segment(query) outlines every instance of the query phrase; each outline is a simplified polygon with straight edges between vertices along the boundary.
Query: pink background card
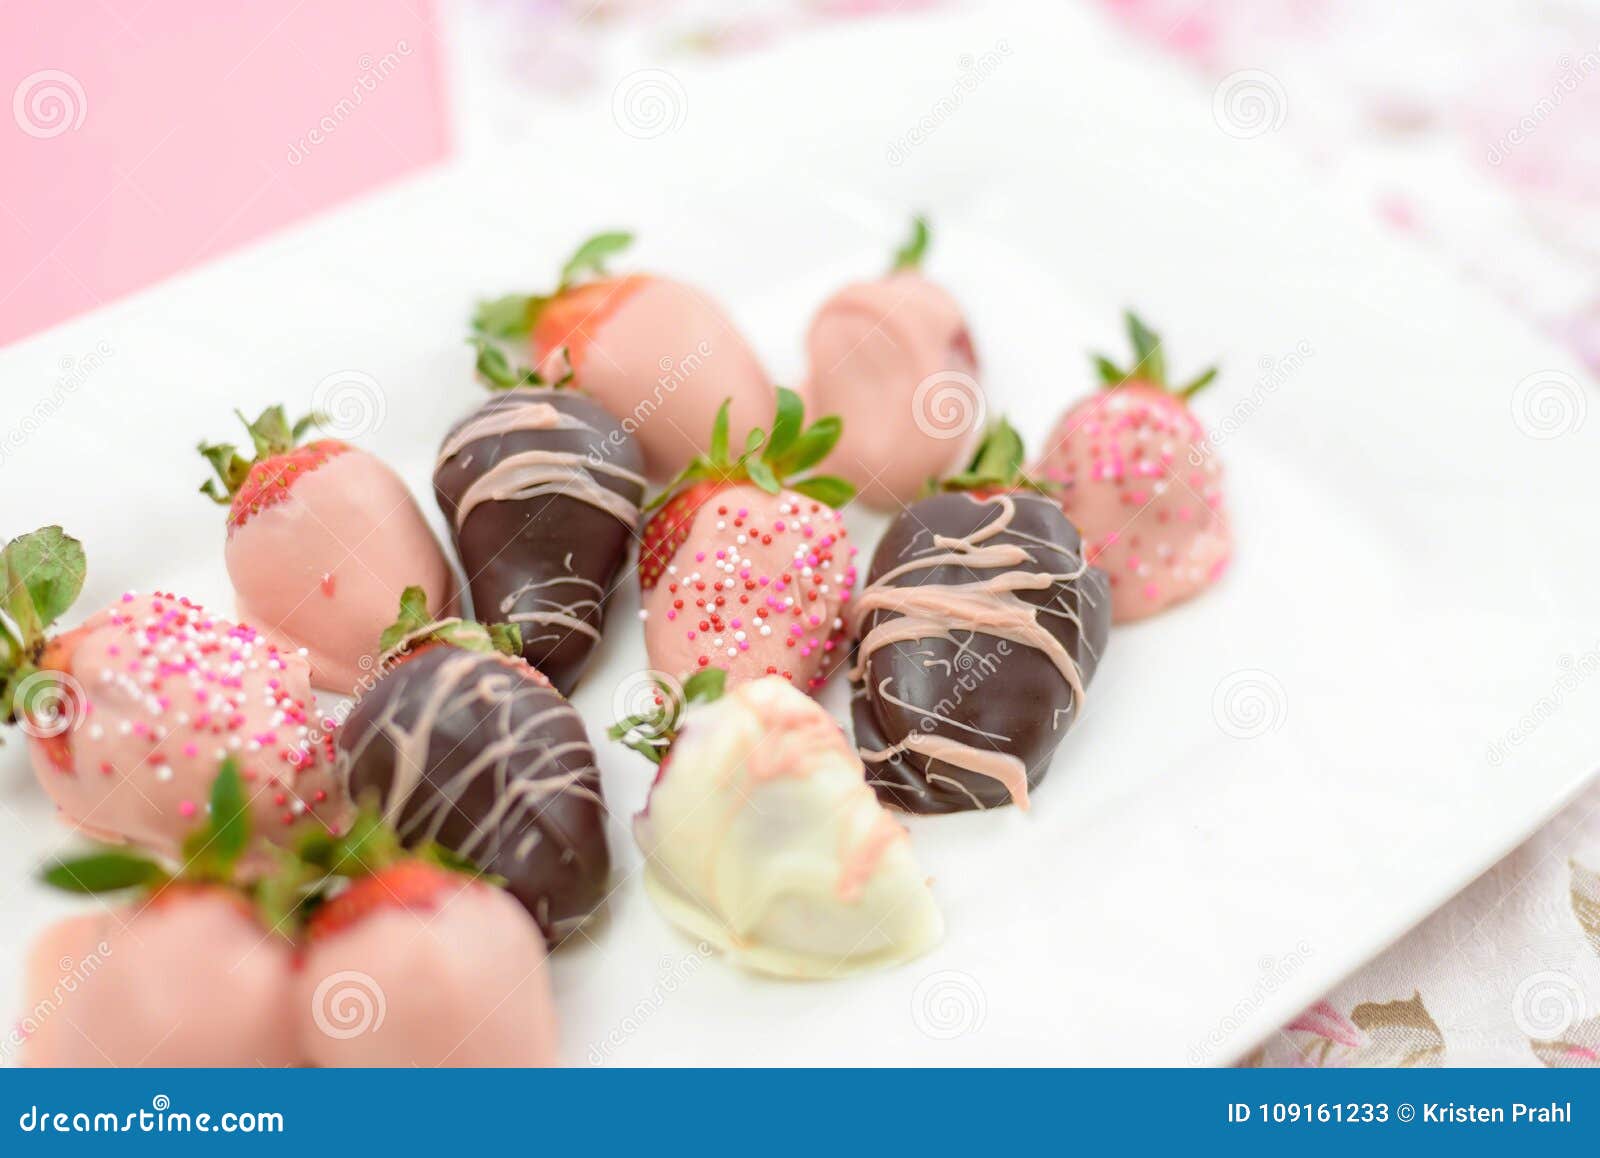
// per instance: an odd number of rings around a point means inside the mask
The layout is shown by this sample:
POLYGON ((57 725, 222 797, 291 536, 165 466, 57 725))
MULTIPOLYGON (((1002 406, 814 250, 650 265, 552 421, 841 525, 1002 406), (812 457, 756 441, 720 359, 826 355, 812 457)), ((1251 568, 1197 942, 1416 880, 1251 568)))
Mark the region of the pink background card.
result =
POLYGON ((448 113, 442 91, 440 42, 432 8, 426 1, 332 0, 295 6, 183 2, 69 4, 27 0, 0 8, 0 96, 8 102, 0 127, 0 345, 140 288, 315 211, 442 159, 448 151, 448 113))

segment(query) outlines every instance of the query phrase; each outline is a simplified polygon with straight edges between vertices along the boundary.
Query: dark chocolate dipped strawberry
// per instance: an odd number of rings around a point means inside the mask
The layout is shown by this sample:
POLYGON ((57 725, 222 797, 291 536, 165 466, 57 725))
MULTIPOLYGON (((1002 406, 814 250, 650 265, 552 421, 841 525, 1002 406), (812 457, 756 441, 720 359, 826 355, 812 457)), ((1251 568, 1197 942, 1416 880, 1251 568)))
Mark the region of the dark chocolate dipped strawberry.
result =
POLYGON ((594 400, 564 385, 548 385, 529 371, 514 371, 498 349, 479 343, 478 370, 497 393, 449 432, 440 450, 434 474, 435 494, 452 532, 469 584, 474 612, 483 622, 512 623, 520 629, 523 658, 544 674, 564 696, 573 690, 601 636, 605 610, 617 575, 626 562, 644 492, 643 463, 631 434, 594 400))
POLYGON ((1064 734, 1083 711, 1084 697, 1103 650, 1111 620, 1106 577, 1085 562, 1079 534, 1052 498, 1020 473, 1024 447, 1015 431, 1002 421, 988 433, 969 467, 897 516, 878 544, 865 587, 848 609, 855 641, 852 708, 855 737, 870 782, 886 802, 911 812, 942 813, 1014 804, 1027 809, 1030 790, 1041 781, 1064 734))
POLYGON ((412 588, 402 599, 400 618, 382 637, 384 675, 360 702, 337 733, 341 764, 353 799, 374 793, 385 817, 408 847, 435 843, 505 880, 508 891, 532 914, 552 942, 571 931, 597 907, 605 895, 609 866, 599 772, 581 718, 544 676, 522 659, 515 625, 483 625, 457 619, 433 620, 420 591, 412 588))
POLYGON ((770 419, 774 403, 771 383, 753 351, 719 305, 698 288, 651 274, 607 275, 606 262, 632 244, 632 233, 607 231, 585 241, 562 268, 556 288, 546 294, 512 294, 481 304, 473 319, 474 331, 484 338, 510 342, 526 340, 537 370, 549 380, 567 376, 616 416, 631 423, 652 478, 665 479, 684 467, 700 450, 717 406, 730 399, 736 438, 770 419))

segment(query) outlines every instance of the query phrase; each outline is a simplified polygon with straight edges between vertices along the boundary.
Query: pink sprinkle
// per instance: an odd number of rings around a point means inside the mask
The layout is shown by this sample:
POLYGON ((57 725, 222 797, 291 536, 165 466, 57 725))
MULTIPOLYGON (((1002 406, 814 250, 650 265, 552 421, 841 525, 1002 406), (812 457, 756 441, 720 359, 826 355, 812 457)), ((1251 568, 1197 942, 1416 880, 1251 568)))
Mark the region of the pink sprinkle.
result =
POLYGON ((179 802, 178 809, 180 815, 186 818, 194 816, 197 810, 194 802, 187 800, 179 802))

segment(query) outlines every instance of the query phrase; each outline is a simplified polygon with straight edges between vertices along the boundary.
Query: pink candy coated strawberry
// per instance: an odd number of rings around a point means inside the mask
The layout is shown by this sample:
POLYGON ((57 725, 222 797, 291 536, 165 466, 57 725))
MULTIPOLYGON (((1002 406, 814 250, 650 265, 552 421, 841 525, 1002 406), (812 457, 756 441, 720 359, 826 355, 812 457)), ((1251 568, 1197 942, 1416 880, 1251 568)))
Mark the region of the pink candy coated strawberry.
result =
POLYGON ((1031 467, 1032 474, 1060 486, 1062 511, 1081 529, 1089 559, 1110 577, 1115 623, 1142 619, 1197 594, 1222 576, 1231 555, 1231 533, 1223 499, 1221 466, 1188 402, 1216 376, 1214 367, 1182 386, 1169 386, 1159 337, 1130 312, 1126 317, 1137 361, 1125 371, 1101 356, 1095 359, 1103 383, 1100 391, 1070 408, 1051 433, 1046 453, 1031 467))

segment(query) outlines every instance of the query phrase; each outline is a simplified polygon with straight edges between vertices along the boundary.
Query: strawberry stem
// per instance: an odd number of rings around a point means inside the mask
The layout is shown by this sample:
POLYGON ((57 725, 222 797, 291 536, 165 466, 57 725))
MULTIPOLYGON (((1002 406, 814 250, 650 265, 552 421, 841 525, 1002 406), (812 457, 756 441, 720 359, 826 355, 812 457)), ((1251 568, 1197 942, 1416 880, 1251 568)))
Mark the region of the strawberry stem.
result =
POLYGON ((1019 432, 1002 416, 986 432, 965 469, 958 473, 930 483, 926 493, 981 491, 1010 491, 1025 489, 1051 494, 1057 489, 1055 484, 1031 478, 1022 469, 1025 458, 1025 447, 1019 432))
POLYGON ((402 592, 397 620, 384 630, 379 640, 383 663, 391 663, 405 655, 410 649, 427 642, 438 642, 463 650, 482 653, 499 653, 512 656, 521 655, 521 633, 518 625, 507 623, 485 624, 454 617, 441 619, 433 616, 428 609, 426 593, 420 586, 409 586, 402 592))
POLYGON ((245 458, 233 444, 201 442, 196 449, 219 477, 205 480, 199 490, 220 505, 229 505, 248 478, 251 468, 259 462, 291 451, 299 446, 308 432, 323 421, 323 416, 313 412, 290 424, 282 405, 268 406, 253 423, 239 410, 234 411, 248 431, 256 456, 245 458))
POLYGON ((670 678, 655 681, 660 693, 657 704, 649 710, 622 718, 608 729, 607 735, 659 766, 676 737, 683 711, 689 704, 713 702, 721 698, 725 690, 727 673, 720 667, 700 668, 680 684, 670 678))
POLYGON ((925 216, 919 214, 913 217, 911 234, 907 241, 894 253, 890 272, 911 271, 920 270, 931 239, 929 224, 925 216))
POLYGON ((629 247, 635 238, 627 231, 606 231, 586 239, 561 268, 557 289, 546 295, 512 294, 480 302, 473 315, 471 326, 477 336, 500 339, 520 338, 529 334, 546 305, 590 276, 606 276, 605 264, 612 257, 629 247))
POLYGON ((821 462, 834 449, 842 431, 842 421, 836 416, 826 416, 805 427, 803 402, 795 392, 779 386, 776 392, 774 421, 771 435, 756 427, 747 434, 742 455, 730 460, 730 399, 724 401, 715 417, 707 452, 697 457, 646 506, 646 512, 656 510, 685 487, 707 479, 730 485, 748 481, 774 495, 785 487, 834 507, 843 506, 855 496, 855 488, 845 480, 824 474, 789 480, 821 462))
POLYGON ((1130 309, 1125 314, 1125 321, 1136 360, 1130 368, 1122 368, 1104 356, 1096 354, 1091 356, 1103 388, 1114 389, 1126 383, 1136 382, 1167 391, 1185 399, 1191 398, 1211 383, 1220 370, 1214 365, 1179 387, 1168 384, 1168 372, 1160 336, 1130 309))

